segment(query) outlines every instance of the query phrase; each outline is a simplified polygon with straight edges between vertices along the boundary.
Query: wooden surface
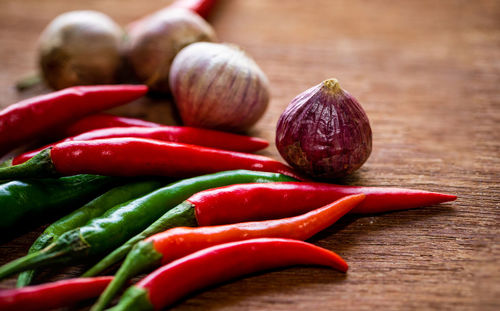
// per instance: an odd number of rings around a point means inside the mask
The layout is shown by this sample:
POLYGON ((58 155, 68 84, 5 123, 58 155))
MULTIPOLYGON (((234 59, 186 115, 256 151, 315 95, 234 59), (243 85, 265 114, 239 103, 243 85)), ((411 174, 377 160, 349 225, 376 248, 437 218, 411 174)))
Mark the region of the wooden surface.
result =
MULTIPOLYGON (((318 245, 336 251, 350 263, 348 275, 321 268, 293 268, 259 274, 207 290, 192 296, 175 306, 174 310, 500 310, 500 232, 499 228, 500 132, 500 1, 437 1, 297 0, 275 1, 258 0, 222 1, 211 20, 221 41, 236 43, 253 56, 270 78, 273 96, 268 112, 249 133, 273 141, 276 122, 281 112, 295 95, 327 78, 337 77, 344 88, 357 97, 369 116, 373 132, 373 153, 363 168, 343 182, 356 185, 379 186, 398 186, 458 194, 458 201, 426 208, 368 217, 348 217, 311 240, 318 245)), ((1 0, 0 8, 0 106, 4 107, 25 97, 48 91, 40 87, 19 95, 13 87, 17 78, 35 70, 36 39, 45 25, 59 13, 76 9, 95 9, 105 12, 123 25, 168 3, 168 1, 108 0, 81 1, 49 0, 1 0)), ((117 113, 165 123, 173 123, 169 101, 147 99, 113 110, 117 113)), ((41 228, 1 244, 0 265, 25 253, 41 228)), ((83 265, 48 273, 42 281, 57 279, 81 273, 83 265)), ((280 159, 273 143, 263 154, 280 159)), ((12 278, 0 283, 1 288, 13 287, 12 278)))

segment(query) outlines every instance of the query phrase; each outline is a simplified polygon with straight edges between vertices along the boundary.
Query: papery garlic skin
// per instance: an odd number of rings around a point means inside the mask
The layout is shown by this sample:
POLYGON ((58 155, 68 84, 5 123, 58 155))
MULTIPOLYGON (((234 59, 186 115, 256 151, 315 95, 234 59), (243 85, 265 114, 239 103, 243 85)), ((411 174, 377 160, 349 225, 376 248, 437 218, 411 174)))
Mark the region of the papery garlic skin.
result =
POLYGON ((168 80, 171 64, 174 58, 179 51, 186 46, 192 43, 202 41, 215 41, 216 37, 213 28, 202 18, 196 14, 188 10, 179 8, 173 8, 168 10, 163 10, 135 24, 129 32, 126 48, 126 52, 127 58, 133 70, 138 78, 153 90, 165 93, 169 93, 169 87, 168 80))
POLYGON ((256 123, 264 113, 268 105, 270 96, 268 79, 258 65, 240 49, 232 45, 200 42, 188 46, 179 52, 173 62, 170 74, 170 87, 184 125, 231 131, 242 131, 246 130, 256 123))
POLYGON ((276 134, 276 145, 282 157, 293 167, 297 170, 313 177, 324 178, 340 178, 352 173, 363 165, 370 155, 372 148, 372 132, 367 115, 357 100, 347 92, 343 90, 335 79, 328 79, 295 97, 279 118, 276 134))
POLYGON ((96 11, 86 10, 82 11, 72 11, 59 15, 47 26, 40 36, 38 52, 39 63, 43 77, 49 86, 55 89, 60 89, 77 85, 110 84, 115 83, 118 69, 121 65, 121 47, 123 36, 123 31, 111 18, 104 14, 96 11))

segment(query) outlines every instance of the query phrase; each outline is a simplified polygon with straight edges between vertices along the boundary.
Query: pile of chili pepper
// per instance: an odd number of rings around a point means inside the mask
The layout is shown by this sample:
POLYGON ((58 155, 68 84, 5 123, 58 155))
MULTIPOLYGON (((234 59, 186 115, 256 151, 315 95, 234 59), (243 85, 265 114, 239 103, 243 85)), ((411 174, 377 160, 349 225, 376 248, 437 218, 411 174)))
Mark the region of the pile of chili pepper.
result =
MULTIPOLYGON (((54 142, 16 156, 0 165, 0 205, 1 209, 0 230, 20 229, 26 220, 39 225, 44 219, 43 215, 62 216, 46 228, 29 249, 27 255, 0 267, 0 280, 20 271, 17 286, 23 288, 0 291, 0 310, 37 310, 62 307, 100 295, 91 311, 103 310, 131 277, 157 268, 153 272, 125 291, 119 302, 112 310, 159 310, 169 306, 192 292, 254 272, 297 265, 319 265, 346 272, 349 265, 334 252, 303 242, 333 224, 345 214, 372 214, 433 205, 455 200, 453 195, 399 188, 356 187, 306 181, 288 166, 271 158, 250 153, 267 147, 269 143, 259 138, 180 126, 168 126, 137 119, 109 115, 101 111, 141 97, 148 91, 144 85, 74 87, 23 101, 0 111, 0 156, 26 142, 51 137, 54 142), (56 264, 70 264, 93 258, 97 263, 80 278, 27 287, 37 276, 38 269, 56 264), (124 259, 114 277, 95 277, 124 259)), ((183 7, 206 17, 216 0, 177 0, 169 7, 183 7)))
MULTIPOLYGON (((0 198, 6 216, 0 220, 1 229, 16 226, 24 219, 58 211, 73 211, 48 227, 34 243, 26 256, 0 267, 0 279, 19 272, 18 287, 28 286, 36 275, 36 269, 55 264, 71 264, 87 258, 102 259, 83 275, 89 277, 99 274, 126 257, 114 280, 89 278, 2 292, 0 298, 6 309, 35 306, 42 293, 68 293, 65 299, 53 301, 58 306, 103 293, 93 310, 102 310, 129 278, 156 266, 161 267, 150 276, 129 289, 114 310, 137 309, 151 310, 165 307, 197 288, 259 270, 298 264, 316 264, 330 266, 344 272, 348 269, 344 261, 332 252, 301 242, 332 224, 347 212, 366 214, 427 206, 453 200, 456 196, 399 188, 354 187, 304 181, 289 167, 271 158, 245 153, 267 147, 267 142, 257 138, 193 128, 165 126, 135 119, 100 114, 89 116, 65 127, 61 132, 78 134, 58 142, 18 156, 9 164, 0 169, 0 178, 8 181, 0 185, 0 198), (225 259, 225 272, 223 280, 218 269, 213 269, 197 277, 187 271, 225 259), (144 175, 158 175, 164 178, 192 177, 167 184, 165 179, 135 179, 144 175), (158 289, 182 279, 182 283, 167 295, 158 289), (73 295, 73 288, 86 288, 82 285, 93 287, 80 295, 73 295), (16 297, 29 301, 23 306, 16 297)), ((101 89, 97 94, 112 96, 101 89)))
MULTIPOLYGON (((289 181, 293 179, 285 175, 272 173, 238 170, 236 171, 228 171, 195 177, 178 181, 133 200, 113 206, 101 215, 90 220, 84 225, 68 231, 61 235, 45 248, 0 267, 0 279, 15 273, 30 269, 56 264, 74 262, 79 259, 97 257, 111 251, 142 231, 162 215, 195 193, 210 188, 233 184, 281 181, 289 181)), ((178 213, 170 219, 170 226, 189 225, 197 225, 188 212, 178 213)))
POLYGON ((205 226, 226 224, 247 221, 282 218, 301 214, 343 197, 355 194, 366 194, 366 199, 353 212, 364 214, 370 214, 432 205, 454 200, 455 196, 423 191, 397 188, 385 188, 342 186, 332 184, 296 182, 273 182, 266 184, 251 183, 245 184, 238 184, 210 189, 196 193, 176 207, 169 210, 141 232, 116 249, 85 273, 84 276, 95 276, 124 258, 134 245, 152 235, 176 226, 190 226, 194 224, 205 226))
POLYGON ((237 241, 265 237, 286 238, 300 240, 306 240, 318 232, 332 225, 341 217, 351 210, 365 198, 364 194, 345 197, 323 207, 300 216, 275 220, 239 223, 217 226, 197 227, 199 228, 178 227, 154 235, 138 243, 129 254, 116 274, 115 278, 102 295, 92 311, 102 310, 129 278, 141 272, 150 268, 167 264, 174 260, 211 246, 237 241))

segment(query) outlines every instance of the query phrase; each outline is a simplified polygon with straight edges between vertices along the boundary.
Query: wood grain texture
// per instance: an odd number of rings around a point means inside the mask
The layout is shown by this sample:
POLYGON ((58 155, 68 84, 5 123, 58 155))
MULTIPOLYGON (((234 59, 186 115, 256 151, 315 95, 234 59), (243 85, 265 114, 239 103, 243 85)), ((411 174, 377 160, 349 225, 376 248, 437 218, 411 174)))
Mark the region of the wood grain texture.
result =
MULTIPOLYGON (((280 114, 295 95, 327 78, 334 77, 360 101, 369 116, 374 134, 373 153, 362 169, 342 182, 349 184, 372 186, 398 186, 458 194, 458 201, 426 208, 368 217, 347 217, 310 241, 337 252, 349 262, 350 270, 347 275, 320 268, 294 268, 260 274, 212 288, 192 296, 175 306, 175 310, 488 310, 500 310, 500 91, 500 1, 450 1, 316 0, 306 1, 222 0, 211 20, 221 41, 236 43, 248 52, 269 76, 272 87, 272 101, 267 113, 249 133, 273 141, 276 122, 280 114)), ((0 9, 0 107, 4 107, 21 99, 48 91, 41 86, 19 95, 12 86, 19 77, 36 69, 35 55, 36 39, 45 25, 61 12, 77 9, 93 9, 105 12, 123 25, 170 2, 168 1, 109 0, 77 1, 51 0, 1 0, 0 9)), ((117 113, 170 124, 177 120, 169 100, 145 99, 112 111, 117 113)), ((0 245, 0 265, 25 253, 42 227, 0 245)), ((80 266, 50 270, 39 281, 53 280, 81 273, 85 268, 80 266)), ((275 146, 271 145, 263 154, 279 159, 275 146)), ((0 283, 1 288, 13 287, 12 278, 0 283)))

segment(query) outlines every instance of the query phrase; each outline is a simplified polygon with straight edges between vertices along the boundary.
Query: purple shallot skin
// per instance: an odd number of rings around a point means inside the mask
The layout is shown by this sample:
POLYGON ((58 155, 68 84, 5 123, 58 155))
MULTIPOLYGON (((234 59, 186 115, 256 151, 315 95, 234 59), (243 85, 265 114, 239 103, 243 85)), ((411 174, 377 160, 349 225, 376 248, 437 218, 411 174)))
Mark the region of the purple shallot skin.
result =
POLYGON ((293 167, 299 171, 314 177, 331 179, 343 177, 360 168, 370 155, 372 148, 372 131, 366 114, 361 106, 354 97, 341 88, 337 80, 333 79, 328 79, 298 95, 289 105, 279 118, 276 135, 276 145, 282 157, 293 167))

